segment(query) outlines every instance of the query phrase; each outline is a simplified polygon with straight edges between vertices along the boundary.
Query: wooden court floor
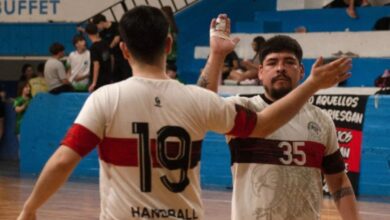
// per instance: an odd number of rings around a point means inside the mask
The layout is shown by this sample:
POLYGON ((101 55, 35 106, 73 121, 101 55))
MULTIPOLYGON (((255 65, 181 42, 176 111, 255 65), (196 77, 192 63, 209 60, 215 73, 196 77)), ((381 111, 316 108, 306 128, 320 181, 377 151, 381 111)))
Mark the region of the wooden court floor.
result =
MULTIPOLYGON (((89 180, 70 180, 63 188, 42 207, 38 213, 38 219, 73 220, 98 219, 99 211, 99 193, 97 180, 93 181, 89 180)), ((0 220, 15 220, 24 202, 31 191, 36 178, 27 177, 22 178, 17 175, 11 175, 0 172, 0 220)), ((230 219, 230 206, 231 192, 227 191, 204 190, 203 195, 205 211, 205 220, 226 220, 230 219)), ((390 220, 390 198, 365 198, 359 201, 359 208, 362 220, 390 220), (378 200, 382 202, 372 202, 372 200, 378 200)), ((324 198, 321 220, 332 220, 341 219, 331 200, 324 198)))

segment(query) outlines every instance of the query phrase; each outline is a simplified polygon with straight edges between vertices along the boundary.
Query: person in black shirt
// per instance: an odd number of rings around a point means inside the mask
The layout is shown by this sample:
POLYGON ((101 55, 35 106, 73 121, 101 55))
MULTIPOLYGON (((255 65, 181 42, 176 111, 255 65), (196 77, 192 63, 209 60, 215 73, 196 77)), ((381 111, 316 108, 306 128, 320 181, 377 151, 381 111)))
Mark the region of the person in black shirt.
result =
POLYGON ((119 46, 120 40, 121 42, 119 31, 119 24, 116 22, 107 21, 106 17, 101 14, 93 16, 92 21, 97 27, 99 31, 99 35, 101 39, 109 44, 111 51, 112 56, 113 54, 114 60, 112 80, 116 82, 120 81, 129 77, 133 74, 127 61, 125 61, 119 46))
POLYGON ((111 83, 111 60, 112 58, 110 52, 110 48, 108 44, 99 37, 97 25, 90 23, 86 27, 86 32, 88 36, 92 43, 90 47, 91 65, 90 72, 91 70, 90 79, 90 84, 88 90, 90 92, 92 92, 104 85, 111 83))

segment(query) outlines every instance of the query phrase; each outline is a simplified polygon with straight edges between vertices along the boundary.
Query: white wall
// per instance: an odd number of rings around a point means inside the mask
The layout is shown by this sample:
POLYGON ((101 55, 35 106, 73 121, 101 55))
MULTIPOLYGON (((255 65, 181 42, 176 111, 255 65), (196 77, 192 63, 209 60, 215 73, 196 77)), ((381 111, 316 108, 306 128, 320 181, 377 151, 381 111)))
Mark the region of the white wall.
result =
MULTIPOLYGON (((301 34, 297 33, 286 34, 296 39, 302 46, 304 54, 304 58, 316 58, 320 56, 327 57, 332 57, 332 54, 339 51, 346 52, 352 52, 357 54, 361 57, 390 57, 390 31, 378 31, 374 32, 370 31, 371 32, 328 32, 306 33, 301 34)), ((241 39, 235 50, 240 57, 241 58, 248 59, 253 57, 254 53, 250 46, 253 38, 259 34, 232 34, 241 39)), ((209 49, 208 47, 196 47, 194 57, 197 59, 203 59, 207 57, 209 49)), ((276 34, 260 34, 267 39, 276 34)))
MULTIPOLYGON (((0 22, 46 22, 50 21, 59 22, 79 22, 84 20, 120 1, 121 0, 0 0, 0 22)), ((113 9, 115 16, 119 19, 124 13, 121 5, 117 5, 113 9)), ((185 0, 174 0, 177 7, 179 9, 185 6, 185 0)), ((156 7, 160 7, 159 1, 155 0, 148 0, 149 4, 156 7)), ((174 7, 171 0, 161 0, 163 5, 170 5, 173 9, 174 7)), ((104 14, 109 20, 113 20, 112 12, 108 11, 104 14)), ((135 0, 136 5, 146 5, 146 0, 135 0)), ((133 6, 132 0, 126 0, 125 2, 130 10, 133 6)), ((188 0, 188 3, 194 2, 196 0, 188 0)))
POLYGON ((308 9, 321 8, 333 0, 278 0, 277 3, 277 9, 278 11, 285 10, 289 10, 308 9))
POLYGON ((118 0, 44 0, 1 0, 0 9, 0 22, 46 22, 50 20, 53 21, 77 22, 83 20, 99 11, 104 9, 118 1, 118 0))

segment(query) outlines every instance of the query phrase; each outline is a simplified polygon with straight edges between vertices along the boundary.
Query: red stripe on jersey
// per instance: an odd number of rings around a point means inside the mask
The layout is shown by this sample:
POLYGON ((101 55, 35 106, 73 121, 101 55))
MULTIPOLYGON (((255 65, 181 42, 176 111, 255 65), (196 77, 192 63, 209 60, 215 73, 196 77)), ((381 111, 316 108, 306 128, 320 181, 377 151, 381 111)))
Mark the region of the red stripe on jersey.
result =
POLYGON ((100 138, 95 134, 87 128, 82 125, 78 124, 73 124, 71 128, 68 131, 65 137, 61 143, 63 145, 65 145, 76 151, 82 158, 86 155, 96 147, 100 142, 100 138))
POLYGON ((256 125, 257 120, 257 116, 256 113, 239 105, 235 105, 237 114, 236 113, 235 121, 234 125, 231 131, 226 134, 238 137, 247 137, 251 134, 254 129, 256 125))
MULTIPOLYGON (((100 159, 108 163, 119 166, 130 166, 135 167, 139 166, 138 143, 138 139, 112 138, 105 137, 99 146, 99 155, 100 159)), ((197 142, 192 142, 190 167, 192 168, 196 166, 200 160, 201 146, 202 141, 195 141, 197 142)), ((166 142, 166 152, 165 152, 168 157, 173 158, 179 154, 180 148, 180 144, 177 142, 166 142)), ((149 151, 151 156, 151 160, 153 167, 162 167, 158 161, 156 140, 152 139, 149 144, 151 144, 149 151)))
POLYGON ((290 141, 272 140, 257 138, 238 138, 232 139, 229 143, 232 157, 232 163, 256 163, 280 165, 312 167, 321 169, 325 149, 324 145, 316 142, 306 141, 290 141))

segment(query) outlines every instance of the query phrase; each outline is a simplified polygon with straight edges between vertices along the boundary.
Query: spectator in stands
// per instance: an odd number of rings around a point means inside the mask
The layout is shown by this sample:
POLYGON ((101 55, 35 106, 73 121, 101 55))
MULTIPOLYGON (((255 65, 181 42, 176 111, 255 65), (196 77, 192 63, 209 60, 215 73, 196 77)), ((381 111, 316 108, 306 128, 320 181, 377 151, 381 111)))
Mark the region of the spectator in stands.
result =
POLYGON ((99 35, 97 26, 93 23, 89 23, 86 27, 86 32, 88 36, 92 43, 90 47, 90 61, 91 63, 89 79, 90 84, 88 90, 90 92, 92 92, 104 85, 111 83, 111 64, 112 56, 110 53, 110 48, 107 42, 102 40, 99 35))
MULTIPOLYGON (((174 73, 176 75, 177 67, 176 63, 177 55, 177 39, 178 29, 175 20, 174 14, 172 8, 169 6, 164 6, 163 5, 162 10, 166 17, 169 23, 169 33, 172 38, 173 41, 171 50, 167 57, 167 71, 176 72, 174 73)), ((173 74, 173 73, 169 73, 172 74, 173 74)))
POLYGON ((32 65, 30 63, 26 63, 22 66, 21 73, 22 73, 19 79, 17 84, 17 88, 18 88, 20 84, 24 84, 24 83, 29 81, 29 80, 35 76, 34 70, 32 65))
POLYGON ((36 76, 28 81, 31 87, 31 92, 33 98, 36 94, 43 92, 47 92, 48 90, 47 84, 45 79, 44 76, 44 69, 45 63, 42 62, 38 64, 37 69, 36 76))
POLYGON ((22 120, 23 116, 27 109, 30 101, 31 99, 31 88, 28 82, 26 81, 24 81, 24 83, 19 84, 18 92, 18 96, 14 101, 14 103, 13 103, 16 114, 16 134, 19 135, 20 131, 20 127, 22 120))
POLYGON ((233 75, 233 77, 230 75, 232 71, 239 70, 240 68, 240 64, 239 66, 240 61, 238 56, 235 51, 233 51, 227 55, 224 61, 224 64, 222 70, 222 79, 223 81, 227 79, 230 80, 236 80, 236 79, 233 75))
POLYGON ((62 92, 70 92, 74 90, 70 83, 67 76, 65 66, 60 60, 64 56, 64 52, 65 48, 62 44, 56 42, 51 45, 49 49, 50 53, 51 53, 52 57, 47 60, 44 67, 44 75, 48 88, 49 92, 53 94, 58 94, 62 92))
POLYGON ((81 35, 75 35, 73 39, 73 44, 76 50, 70 53, 67 63, 70 65, 70 74, 69 80, 76 91, 84 92, 88 90, 88 85, 89 81, 88 80, 90 72, 90 64, 91 66, 90 57, 90 53, 86 46, 86 42, 85 38, 81 35))
POLYGON ((101 39, 109 44, 111 54, 113 55, 112 64, 113 62, 112 77, 112 81, 117 82, 127 78, 132 75, 132 71, 129 64, 125 60, 119 47, 120 40, 119 30, 119 26, 118 22, 108 21, 104 15, 100 14, 93 16, 92 21, 97 27, 99 31, 99 35, 101 39))
POLYGON ((258 68, 260 64, 259 54, 265 41, 264 37, 260 36, 258 36, 253 39, 251 46, 255 53, 254 57, 250 60, 244 60, 240 62, 241 69, 231 71, 229 77, 230 78, 235 80, 242 84, 245 82, 251 84, 258 84, 258 68))
POLYGON ((22 74, 19 79, 19 81, 27 81, 35 76, 33 66, 29 63, 27 63, 22 66, 22 74))
POLYGON ((5 112, 5 108, 6 94, 4 90, 3 84, 0 84, 0 140, 3 136, 4 132, 4 124, 5 112))

